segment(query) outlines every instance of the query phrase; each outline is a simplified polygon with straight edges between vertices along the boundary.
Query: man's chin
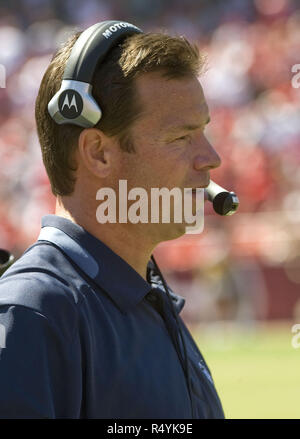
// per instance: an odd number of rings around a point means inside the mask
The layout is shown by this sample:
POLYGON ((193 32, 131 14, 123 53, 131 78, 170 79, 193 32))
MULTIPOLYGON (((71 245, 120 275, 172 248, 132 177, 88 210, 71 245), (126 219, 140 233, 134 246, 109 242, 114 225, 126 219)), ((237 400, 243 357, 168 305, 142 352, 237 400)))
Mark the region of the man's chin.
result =
POLYGON ((172 240, 179 238, 185 234, 186 230, 187 224, 183 223, 170 223, 168 224, 160 224, 160 228, 161 232, 160 234, 162 239, 161 238, 161 242, 165 241, 172 240))

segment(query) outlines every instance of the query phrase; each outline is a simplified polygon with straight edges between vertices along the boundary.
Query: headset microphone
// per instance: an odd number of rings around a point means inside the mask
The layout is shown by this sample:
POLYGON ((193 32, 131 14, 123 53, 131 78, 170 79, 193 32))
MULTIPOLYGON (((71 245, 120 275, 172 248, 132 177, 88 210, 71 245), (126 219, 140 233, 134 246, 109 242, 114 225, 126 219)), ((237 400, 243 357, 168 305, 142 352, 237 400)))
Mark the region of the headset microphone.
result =
POLYGON ((239 200, 237 196, 234 192, 229 192, 211 180, 208 186, 205 190, 208 196, 208 200, 212 202, 215 212, 221 215, 228 215, 226 216, 233 215, 237 211, 239 204, 239 200))

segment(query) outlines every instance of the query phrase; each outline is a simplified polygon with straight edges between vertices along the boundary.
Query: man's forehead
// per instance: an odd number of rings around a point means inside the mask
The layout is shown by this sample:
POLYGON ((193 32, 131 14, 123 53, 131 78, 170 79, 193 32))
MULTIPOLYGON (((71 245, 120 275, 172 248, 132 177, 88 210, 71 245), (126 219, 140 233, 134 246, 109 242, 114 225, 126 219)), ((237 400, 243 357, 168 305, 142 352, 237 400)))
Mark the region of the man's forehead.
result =
POLYGON ((143 104, 151 103, 155 104, 156 100, 167 104, 171 100, 183 101, 186 100, 194 99, 201 102, 205 100, 202 87, 197 77, 195 76, 187 76, 180 78, 172 78, 172 79, 164 77, 161 73, 157 72, 145 73, 136 78, 136 82, 137 92, 143 104))
POLYGON ((209 110, 206 101, 202 101, 194 105, 187 106, 183 108, 178 108, 170 107, 170 111, 166 112, 162 111, 157 118, 157 123, 156 127, 162 134, 170 135, 185 131, 192 131, 197 129, 202 128, 210 121, 209 110))
POLYGON ((209 117, 209 112, 202 88, 200 83, 196 77, 188 77, 177 79, 166 79, 157 73, 155 74, 145 74, 140 77, 137 83, 137 89, 142 109, 142 118, 149 118, 156 121, 166 129, 175 129, 179 125, 203 125, 209 117))
POLYGON ((205 100, 198 102, 193 100, 185 107, 185 111, 171 107, 170 111, 162 121, 163 121, 166 129, 170 130, 175 129, 179 125, 194 125, 208 123, 209 119, 209 109, 207 104, 205 100))

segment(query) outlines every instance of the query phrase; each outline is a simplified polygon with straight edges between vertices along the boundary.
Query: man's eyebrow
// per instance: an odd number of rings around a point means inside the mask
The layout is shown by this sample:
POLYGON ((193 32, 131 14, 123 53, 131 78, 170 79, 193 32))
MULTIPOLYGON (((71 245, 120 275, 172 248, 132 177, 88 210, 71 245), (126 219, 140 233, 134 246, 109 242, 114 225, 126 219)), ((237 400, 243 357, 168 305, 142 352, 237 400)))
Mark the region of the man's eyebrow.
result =
POLYGON ((184 131, 192 131, 200 128, 204 125, 206 125, 211 121, 210 116, 208 116, 208 117, 204 124, 199 124, 201 125, 195 124, 197 125, 191 124, 185 124, 181 126, 177 125, 178 126, 173 126, 169 127, 167 131, 171 133, 173 132, 184 131))

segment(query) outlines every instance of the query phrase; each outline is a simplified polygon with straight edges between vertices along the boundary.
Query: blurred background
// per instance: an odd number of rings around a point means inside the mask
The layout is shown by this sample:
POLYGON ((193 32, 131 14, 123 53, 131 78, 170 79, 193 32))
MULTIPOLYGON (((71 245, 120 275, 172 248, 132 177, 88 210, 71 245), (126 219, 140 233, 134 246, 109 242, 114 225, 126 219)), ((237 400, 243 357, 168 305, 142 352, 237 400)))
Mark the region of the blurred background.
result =
POLYGON ((300 93, 292 68, 300 62, 300 0, 295 0, 108 0, 0 0, 0 248, 9 249, 17 258, 37 239, 42 215, 54 212, 55 203, 43 165, 34 120, 34 104, 41 79, 53 53, 66 38, 75 31, 106 19, 120 19, 134 23, 146 31, 166 30, 172 34, 183 35, 197 43, 208 56, 208 70, 201 79, 212 119, 205 133, 222 158, 222 166, 211 173, 212 179, 224 187, 237 193, 240 200, 240 208, 233 217, 219 217, 206 202, 205 231, 199 235, 189 235, 161 245, 156 249, 156 257, 172 289, 187 299, 181 315, 192 331, 211 369, 227 418, 300 418, 300 348, 292 344, 292 326, 300 322, 300 93))

